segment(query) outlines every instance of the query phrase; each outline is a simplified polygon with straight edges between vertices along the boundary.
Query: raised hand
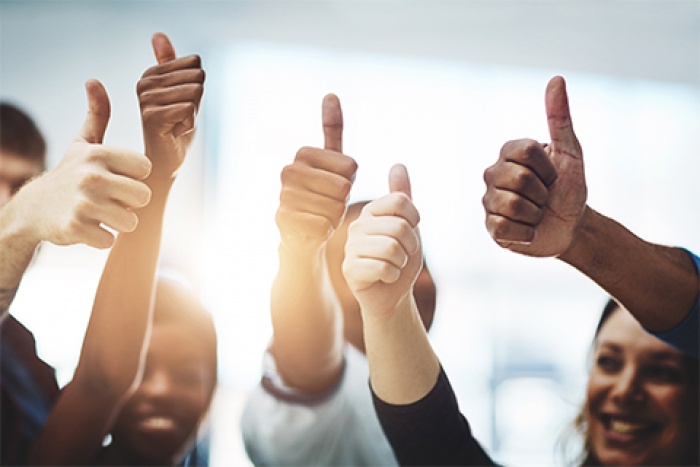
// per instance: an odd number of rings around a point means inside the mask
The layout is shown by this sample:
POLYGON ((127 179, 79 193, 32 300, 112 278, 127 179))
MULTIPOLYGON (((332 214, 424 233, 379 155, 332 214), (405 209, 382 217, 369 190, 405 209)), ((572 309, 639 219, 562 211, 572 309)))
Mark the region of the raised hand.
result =
POLYGON ((137 84, 137 92, 141 109, 142 121, 146 154, 153 163, 153 176, 173 177, 182 164, 194 137, 195 121, 203 93, 205 74, 201 67, 201 60, 198 54, 177 58, 173 47, 166 34, 156 33, 152 39, 153 48, 158 64, 148 69, 137 84))
POLYGON ((325 144, 323 149, 304 147, 297 152, 295 159, 290 165, 285 166, 281 174, 282 187, 280 197, 280 204, 276 216, 276 220, 280 233, 282 245, 295 250, 318 250, 323 246, 343 220, 351 187, 354 181, 357 164, 351 157, 342 154, 342 142, 343 118, 339 100, 334 94, 324 96, 322 108, 322 118, 325 144))
POLYGON ((34 242, 47 241, 60 245, 82 243, 99 248, 108 248, 114 243, 114 235, 103 226, 108 227, 119 232, 131 232, 137 227, 138 219, 133 209, 142 207, 148 203, 151 193, 147 185, 141 180, 148 176, 152 165, 144 155, 131 151, 109 147, 102 144, 110 115, 110 104, 108 96, 102 84, 95 80, 89 80, 86 85, 89 108, 84 125, 69 147, 58 166, 27 185, 16 194, 10 202, 21 210, 26 227, 26 236, 34 242))
POLYGON ((486 226, 493 239, 504 248, 530 256, 559 256, 571 246, 585 208, 587 195, 582 150, 572 126, 564 78, 556 76, 548 83, 545 100, 551 144, 541 144, 533 140, 525 139, 507 142, 501 149, 499 160, 485 171, 486 193, 482 199, 486 214, 486 226))
POLYGON ((360 304, 364 315, 371 313, 375 316, 392 313, 403 301, 412 299, 412 289, 422 265, 422 247, 418 230, 419 214, 412 201, 410 181, 406 169, 403 165, 395 165, 391 170, 389 176, 390 194, 369 203, 358 218, 349 228, 343 272, 350 288, 360 304))

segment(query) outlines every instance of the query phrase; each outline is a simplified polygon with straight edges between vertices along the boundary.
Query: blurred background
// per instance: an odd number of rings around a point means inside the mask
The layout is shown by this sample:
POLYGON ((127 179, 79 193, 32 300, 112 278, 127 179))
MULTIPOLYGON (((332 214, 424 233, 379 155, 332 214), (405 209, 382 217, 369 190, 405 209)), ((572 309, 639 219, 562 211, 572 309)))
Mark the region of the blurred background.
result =
MULTIPOLYGON (((220 385, 211 414, 211 465, 247 465, 237 421, 245 396, 259 381, 261 357, 271 333, 268 310, 269 288, 276 269, 277 232, 274 221, 280 187, 279 174, 301 146, 323 144, 320 116, 322 95, 332 91, 340 97, 345 117, 344 150, 360 164, 351 201, 386 194, 388 169, 398 161, 408 166, 419 211, 426 256, 438 285, 438 310, 430 336, 477 437, 498 462, 510 465, 562 465, 559 443, 583 400, 590 339, 607 296, 595 284, 558 260, 524 258, 500 249, 485 231, 482 204, 484 169, 495 162, 503 142, 524 137, 549 141, 543 103, 546 82, 556 74, 566 77, 574 127, 584 149, 590 205, 649 241, 700 250, 700 12, 699 0, 618 1, 308 0, 261 1, 1 1, 0 6, 0 98, 19 104, 33 116, 48 139, 50 167, 57 164, 87 113, 83 82, 94 77, 104 82, 112 101, 112 116, 105 144, 143 150, 135 83, 154 62, 149 38, 157 30, 168 34, 179 54, 201 54, 207 78, 197 137, 169 201, 163 247, 163 267, 176 270, 194 284, 215 319, 219 335, 220 385)), ((40 355, 55 367, 62 385, 71 379, 106 252, 83 247, 45 246, 24 280, 11 311, 36 334, 40 355)))

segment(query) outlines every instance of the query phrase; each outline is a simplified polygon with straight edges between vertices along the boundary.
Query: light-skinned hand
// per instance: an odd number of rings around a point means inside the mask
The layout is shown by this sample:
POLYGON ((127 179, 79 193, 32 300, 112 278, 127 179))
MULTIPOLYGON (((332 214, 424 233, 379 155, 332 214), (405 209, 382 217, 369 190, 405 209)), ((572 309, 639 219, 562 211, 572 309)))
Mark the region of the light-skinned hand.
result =
POLYGON ((10 202, 23 213, 24 237, 36 242, 47 241, 60 245, 83 243, 98 248, 108 248, 114 243, 114 234, 105 228, 106 226, 118 232, 131 232, 137 227, 138 219, 133 210, 144 206, 149 202, 151 193, 149 188, 142 180, 150 174, 151 162, 141 153, 110 147, 102 144, 110 116, 110 102, 105 89, 98 80, 89 80, 86 85, 89 108, 83 127, 68 148, 62 160, 56 167, 24 186, 10 202))
POLYGON ((374 317, 390 314, 404 301, 412 298, 412 288, 423 264, 422 249, 418 226, 420 216, 412 201, 410 180, 406 168, 402 165, 394 165, 389 173, 389 185, 390 193, 366 205, 359 217, 349 227, 343 271, 348 284, 361 306, 363 314, 371 313, 374 317))

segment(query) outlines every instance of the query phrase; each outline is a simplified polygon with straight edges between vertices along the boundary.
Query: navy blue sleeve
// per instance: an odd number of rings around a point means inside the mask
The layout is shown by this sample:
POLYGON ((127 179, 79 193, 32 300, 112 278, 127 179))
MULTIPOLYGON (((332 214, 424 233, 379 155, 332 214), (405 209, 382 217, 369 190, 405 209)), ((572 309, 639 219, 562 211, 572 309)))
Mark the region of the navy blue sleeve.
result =
MULTIPOLYGON (((700 341, 699 337, 700 331, 699 311, 700 307, 700 293, 696 298, 694 305, 690 312, 682 322, 672 329, 661 333, 652 333, 653 335, 690 356, 698 358, 700 351, 700 341)), ((695 263, 696 273, 700 274, 700 258, 691 252, 686 250, 695 263)))
POLYGON ((495 465, 472 435, 468 422, 460 412, 454 392, 442 367, 436 385, 423 399, 408 405, 395 405, 384 402, 373 393, 374 406, 382 427, 393 449, 397 459, 401 465, 495 465))

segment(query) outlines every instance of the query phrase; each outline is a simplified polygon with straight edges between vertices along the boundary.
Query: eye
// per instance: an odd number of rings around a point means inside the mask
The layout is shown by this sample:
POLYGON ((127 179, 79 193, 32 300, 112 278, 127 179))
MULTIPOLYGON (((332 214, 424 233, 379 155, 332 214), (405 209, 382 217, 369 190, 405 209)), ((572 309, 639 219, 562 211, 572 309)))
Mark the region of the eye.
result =
POLYGON ((620 370, 622 365, 618 358, 613 357, 608 355, 599 355, 596 359, 596 367, 607 373, 614 373, 620 370))
POLYGON ((200 375, 200 371, 193 369, 184 369, 175 373, 175 380, 178 385, 189 387, 195 387, 200 385, 201 379, 200 375))
POLYGON ((653 381, 664 383, 672 383, 674 384, 683 382, 683 372, 676 368, 668 365, 654 365, 647 368, 646 371, 647 377, 653 381))

